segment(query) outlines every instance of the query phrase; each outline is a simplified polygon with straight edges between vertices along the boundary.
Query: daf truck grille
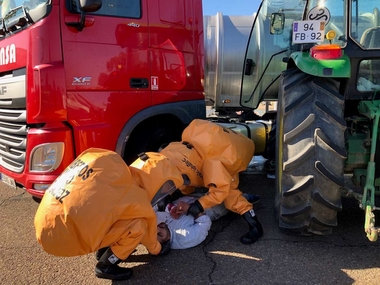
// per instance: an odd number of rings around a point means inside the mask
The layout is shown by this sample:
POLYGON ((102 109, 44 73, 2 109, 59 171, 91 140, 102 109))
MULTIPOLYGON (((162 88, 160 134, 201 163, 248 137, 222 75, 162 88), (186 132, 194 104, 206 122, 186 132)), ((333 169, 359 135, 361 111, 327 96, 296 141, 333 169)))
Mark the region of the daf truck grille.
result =
POLYGON ((3 73, 0 76, 0 166, 1 166, 15 173, 21 173, 24 171, 26 158, 27 134, 28 131, 26 119, 26 68, 21 68, 19 69, 3 73))
POLYGON ((26 154, 27 127, 26 124, 26 110, 20 110, 0 109, 0 165, 11 171, 18 173, 21 173, 24 169, 26 154))

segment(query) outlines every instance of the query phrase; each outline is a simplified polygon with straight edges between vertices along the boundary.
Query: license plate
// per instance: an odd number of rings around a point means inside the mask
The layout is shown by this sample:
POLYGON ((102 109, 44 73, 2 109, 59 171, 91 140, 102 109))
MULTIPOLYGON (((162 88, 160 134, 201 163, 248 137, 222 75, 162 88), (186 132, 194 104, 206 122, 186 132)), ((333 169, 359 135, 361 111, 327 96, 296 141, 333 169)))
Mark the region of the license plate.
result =
POLYGON ((14 179, 4 174, 0 173, 0 178, 2 182, 9 186, 13 188, 16 188, 16 184, 14 179))
POLYGON ((293 33, 292 38, 293 44, 313 43, 322 42, 324 41, 325 27, 325 22, 321 21, 295 21, 293 24, 293 33))

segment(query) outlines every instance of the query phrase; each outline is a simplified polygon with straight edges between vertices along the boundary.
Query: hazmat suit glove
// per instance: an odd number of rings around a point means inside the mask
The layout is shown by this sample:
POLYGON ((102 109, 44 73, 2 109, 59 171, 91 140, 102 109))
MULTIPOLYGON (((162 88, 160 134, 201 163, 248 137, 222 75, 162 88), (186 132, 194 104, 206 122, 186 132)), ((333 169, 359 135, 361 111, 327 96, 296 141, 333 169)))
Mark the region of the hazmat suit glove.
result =
POLYGON ((162 200, 157 203, 157 207, 158 211, 162 212, 165 211, 166 206, 170 203, 172 202, 169 194, 168 196, 167 196, 162 200))
POLYGON ((162 200, 157 203, 157 207, 158 211, 165 211, 166 206, 174 201, 175 201, 180 198, 184 196, 179 189, 176 189, 173 193, 167 196, 162 200))
POLYGON ((180 190, 178 189, 176 189, 173 193, 169 195, 171 202, 175 201, 184 196, 180 190))
POLYGON ((204 212, 204 210, 202 206, 198 200, 191 204, 190 205, 189 209, 188 207, 187 215, 190 215, 196 218, 198 217, 200 213, 204 212))

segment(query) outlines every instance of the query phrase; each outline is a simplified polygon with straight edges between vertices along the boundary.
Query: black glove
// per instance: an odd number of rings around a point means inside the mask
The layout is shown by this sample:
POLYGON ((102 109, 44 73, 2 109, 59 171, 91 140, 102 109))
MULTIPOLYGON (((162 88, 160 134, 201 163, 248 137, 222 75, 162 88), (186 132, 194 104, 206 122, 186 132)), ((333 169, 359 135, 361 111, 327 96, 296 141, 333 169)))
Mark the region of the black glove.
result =
POLYGON ((195 201, 195 202, 191 204, 187 212, 187 215, 191 215, 195 218, 197 218, 200 213, 204 212, 204 210, 202 206, 198 200, 195 201))
POLYGON ((158 211, 163 212, 165 211, 166 207, 169 203, 174 203, 172 202, 184 196, 180 190, 178 189, 176 189, 172 194, 168 195, 162 200, 157 203, 157 207, 158 211))
POLYGON ((161 249, 160 253, 157 255, 162 256, 167 255, 170 251, 171 249, 170 244, 170 240, 167 241, 163 243, 161 243, 162 248, 161 249))
POLYGON ((177 189, 170 195, 169 196, 171 200, 170 202, 172 203, 174 201, 184 196, 180 190, 178 189, 177 189))
POLYGON ((171 203, 171 199, 169 194, 168 196, 167 196, 163 199, 157 203, 157 207, 158 211, 163 212, 164 212, 167 205, 167 204, 171 203))

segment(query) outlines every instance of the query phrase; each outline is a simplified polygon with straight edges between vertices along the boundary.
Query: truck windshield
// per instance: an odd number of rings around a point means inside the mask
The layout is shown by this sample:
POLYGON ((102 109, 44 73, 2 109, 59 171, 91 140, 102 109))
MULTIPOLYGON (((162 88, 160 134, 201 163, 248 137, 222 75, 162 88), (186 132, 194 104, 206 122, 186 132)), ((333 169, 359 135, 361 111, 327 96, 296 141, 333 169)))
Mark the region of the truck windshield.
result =
POLYGON ((29 15, 31 19, 30 20, 34 22, 35 22, 42 18, 46 15, 47 11, 46 7, 49 2, 50 4, 50 0, 32 0, 28 1, 20 0, 4 0, 2 1, 0 0, 1 19, 2 19, 6 18, 10 11, 16 8, 23 7, 29 15))

